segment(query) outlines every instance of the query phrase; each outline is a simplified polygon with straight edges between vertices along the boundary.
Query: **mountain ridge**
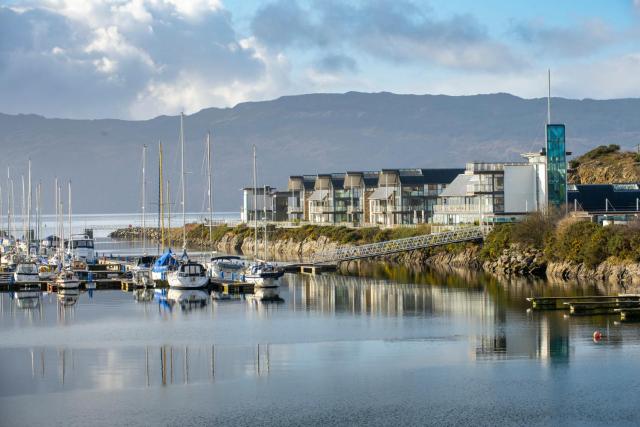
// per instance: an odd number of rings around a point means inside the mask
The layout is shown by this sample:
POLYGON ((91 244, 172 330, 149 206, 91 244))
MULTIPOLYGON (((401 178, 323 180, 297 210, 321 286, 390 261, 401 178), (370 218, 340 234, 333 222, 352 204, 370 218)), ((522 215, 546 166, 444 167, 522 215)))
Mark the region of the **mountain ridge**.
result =
MULTIPOLYGON (((271 185, 285 190, 289 175, 387 168, 463 167, 467 161, 502 161, 519 159, 519 153, 537 150, 543 146, 546 115, 546 98, 525 99, 506 93, 459 96, 348 92, 344 94, 322 94, 290 95, 267 101, 244 102, 230 108, 206 108, 185 117, 185 138, 188 173, 187 210, 196 211, 204 207, 203 140, 208 129, 213 135, 215 210, 239 210, 241 201, 240 188, 251 185, 251 145, 256 144, 258 152, 259 185, 271 185)), ((166 176, 174 190, 179 187, 178 146, 179 116, 163 115, 146 120, 49 118, 31 114, 11 115, 0 113, 0 147, 3 153, 0 169, 10 164, 18 181, 30 156, 34 164, 34 181, 42 180, 45 189, 52 187, 54 176, 74 181, 74 212, 139 212, 141 153, 143 143, 149 146, 147 183, 151 201, 146 210, 152 211, 157 183, 157 142, 163 140, 166 176)), ((581 154, 599 145, 615 143, 629 149, 640 141, 640 99, 631 98, 604 100, 552 98, 552 120, 567 124, 567 150, 581 154)), ((53 211, 52 190, 43 194, 45 211, 53 211)), ((178 200, 178 193, 172 191, 172 200, 178 200)), ((7 180, 3 178, 0 182, 5 189, 7 180)))

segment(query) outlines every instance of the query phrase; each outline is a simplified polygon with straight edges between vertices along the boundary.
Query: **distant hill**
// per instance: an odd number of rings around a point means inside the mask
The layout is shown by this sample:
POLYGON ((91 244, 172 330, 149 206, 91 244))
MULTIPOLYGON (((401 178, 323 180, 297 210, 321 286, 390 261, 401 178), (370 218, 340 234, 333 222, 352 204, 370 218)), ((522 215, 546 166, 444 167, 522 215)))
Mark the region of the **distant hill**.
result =
POLYGON ((614 144, 600 146, 572 160, 570 163, 571 168, 568 177, 568 182, 575 184, 606 184, 617 183, 640 182, 640 156, 637 152, 621 151, 619 145, 614 144))
MULTIPOLYGON (((241 200, 239 189, 251 184, 251 144, 258 146, 259 183, 286 188, 288 175, 296 174, 403 167, 441 167, 462 166, 470 160, 515 160, 522 151, 537 150, 543 145, 546 99, 527 100, 506 94, 468 96, 412 95, 349 92, 344 94, 315 94, 283 97, 272 101, 243 103, 231 108, 208 108, 185 118, 188 171, 188 210, 200 210, 204 203, 203 143, 206 130, 212 130, 214 145, 214 181, 216 210, 239 210, 241 200)), ((25 169, 28 156, 34 161, 34 179, 43 181, 45 210, 52 212, 53 176, 71 178, 74 183, 74 212, 139 212, 141 147, 149 144, 149 212, 157 209, 157 142, 162 139, 165 149, 165 169, 172 182, 173 201, 177 201, 179 176, 178 145, 179 119, 175 116, 161 116, 147 121, 50 119, 34 115, 0 115, 0 167, 11 164, 17 174, 25 169)), ((567 124, 568 149, 577 154, 585 152, 598 145, 614 143, 629 148, 640 142, 640 99, 594 100, 554 99, 552 103, 553 121, 567 124)), ((17 178, 16 199, 21 192, 17 178)))

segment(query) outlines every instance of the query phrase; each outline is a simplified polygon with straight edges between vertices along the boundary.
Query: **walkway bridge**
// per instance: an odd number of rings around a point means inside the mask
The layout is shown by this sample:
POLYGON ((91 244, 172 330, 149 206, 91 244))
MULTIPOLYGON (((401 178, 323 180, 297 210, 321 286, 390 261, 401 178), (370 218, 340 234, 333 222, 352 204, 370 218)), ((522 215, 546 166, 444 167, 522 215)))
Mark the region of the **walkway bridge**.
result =
POLYGON ((312 264, 316 265, 327 264, 333 264, 344 261, 368 258, 421 249, 455 243, 483 240, 485 235, 482 227, 468 227, 452 231, 448 231, 429 234, 413 237, 356 246, 341 246, 334 250, 318 253, 312 259, 312 264))

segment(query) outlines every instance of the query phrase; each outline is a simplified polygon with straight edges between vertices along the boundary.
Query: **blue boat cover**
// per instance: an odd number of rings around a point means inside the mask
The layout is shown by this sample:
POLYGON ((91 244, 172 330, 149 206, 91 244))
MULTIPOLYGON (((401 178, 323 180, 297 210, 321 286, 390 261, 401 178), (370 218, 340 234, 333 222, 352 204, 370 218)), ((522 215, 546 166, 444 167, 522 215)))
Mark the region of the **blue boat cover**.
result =
POLYGON ((170 248, 163 255, 156 260, 153 267, 152 271, 159 271, 166 270, 168 267, 177 265, 177 261, 174 257, 170 248))

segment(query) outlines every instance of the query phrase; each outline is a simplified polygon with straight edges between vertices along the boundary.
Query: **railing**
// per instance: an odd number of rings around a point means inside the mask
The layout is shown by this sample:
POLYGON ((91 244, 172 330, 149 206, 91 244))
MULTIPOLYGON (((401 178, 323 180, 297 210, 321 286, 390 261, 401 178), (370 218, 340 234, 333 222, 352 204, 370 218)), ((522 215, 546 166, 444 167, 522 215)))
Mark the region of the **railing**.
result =
POLYGON ((478 213, 476 214, 485 213, 493 213, 493 210, 491 206, 485 206, 481 208, 477 206, 471 205, 434 205, 433 210, 434 214, 462 213, 478 213))
POLYGON ((394 240, 358 246, 343 246, 331 251, 323 252, 314 256, 312 260, 313 264, 331 263, 379 256, 453 243, 468 241, 480 240, 484 238, 484 233, 482 227, 469 227, 462 229, 429 234, 408 238, 394 240))
POLYGON ((491 184, 480 184, 474 183, 476 184, 471 184, 467 185, 467 193, 484 193, 499 192, 504 191, 504 186, 495 186, 491 184))
POLYGON ((287 213, 291 214, 292 213, 303 213, 303 207, 301 206, 288 206, 287 209, 287 213))

